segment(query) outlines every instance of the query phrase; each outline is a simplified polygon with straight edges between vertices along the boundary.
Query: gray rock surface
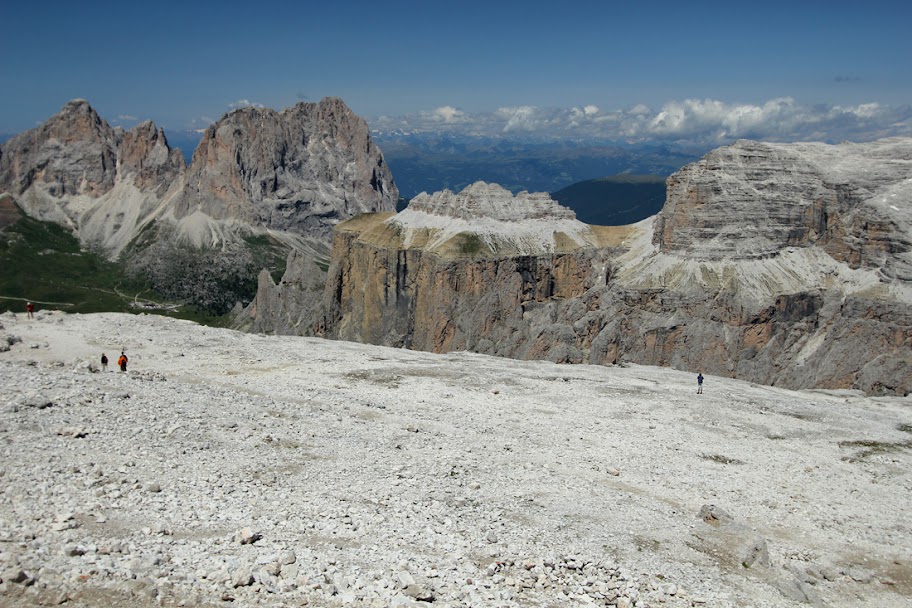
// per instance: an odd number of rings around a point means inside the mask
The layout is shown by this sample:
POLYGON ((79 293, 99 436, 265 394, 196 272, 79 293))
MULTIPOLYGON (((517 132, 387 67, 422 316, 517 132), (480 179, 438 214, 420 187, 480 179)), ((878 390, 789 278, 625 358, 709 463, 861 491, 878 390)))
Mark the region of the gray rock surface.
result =
POLYGON ((39 127, 16 136, 3 144, 0 156, 0 192, 8 190, 27 214, 38 219, 55 222, 68 228, 86 245, 102 248, 115 258, 152 218, 182 176, 185 166, 180 150, 170 148, 162 130, 148 120, 128 131, 110 127, 85 100, 75 100, 66 104, 61 111, 39 127))
POLYGON ((326 274, 312 259, 293 250, 289 255, 286 266, 286 271, 277 285, 267 270, 260 271, 256 297, 248 306, 234 316, 233 324, 235 328, 258 333, 284 335, 310 335, 322 316, 322 305, 326 279, 326 274))
POLYGON ((394 210, 399 194, 380 150, 372 143, 367 125, 338 98, 326 98, 318 103, 302 103, 278 112, 270 109, 246 108, 230 112, 207 130, 193 156, 184 187, 173 202, 173 213, 179 220, 198 212, 216 220, 231 220, 329 240, 332 228, 337 222, 361 213, 394 210))
POLYGON ((366 123, 337 98, 327 98, 318 103, 303 103, 281 111, 250 108, 230 112, 207 131, 187 168, 180 151, 169 147, 163 131, 148 120, 125 132, 104 122, 85 100, 74 100, 40 127, 14 137, 0 146, 0 193, 8 190, 28 215, 67 226, 85 244, 102 247, 113 259, 142 234, 142 246, 149 246, 148 238, 176 239, 198 247, 213 248, 240 243, 252 235, 264 235, 283 246, 318 258, 328 247, 333 224, 363 212, 394 210, 399 194, 379 149, 372 143, 366 123), (153 221, 157 223, 155 233, 142 233, 153 221))
POLYGON ((909 232, 912 216, 909 201, 912 196, 912 139, 895 138, 862 144, 844 143, 835 146, 818 143, 775 144, 745 140, 714 150, 699 161, 684 168, 669 178, 666 204, 657 219, 654 239, 662 251, 705 260, 750 259, 774 256, 787 247, 820 246, 831 256, 854 267, 876 268, 888 276, 912 281, 912 237, 909 232))

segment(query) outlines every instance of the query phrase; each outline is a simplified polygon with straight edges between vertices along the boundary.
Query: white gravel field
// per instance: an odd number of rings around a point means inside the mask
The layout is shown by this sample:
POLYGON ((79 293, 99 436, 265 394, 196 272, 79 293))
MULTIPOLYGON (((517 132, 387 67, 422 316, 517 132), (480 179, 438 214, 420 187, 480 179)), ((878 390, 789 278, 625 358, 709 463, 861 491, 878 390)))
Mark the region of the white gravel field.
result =
POLYGON ((441 355, 317 339, 252 335, 149 315, 100 314, 80 315, 38 311, 35 320, 6 312, 0 318, 0 381, 0 606, 136 606, 590 606, 912 607, 912 398, 875 398, 852 392, 791 391, 707 375, 704 395, 696 395, 695 373, 641 366, 574 366, 503 359, 467 353, 441 355), (122 346, 130 358, 128 373, 113 371, 122 346), (102 351, 111 361, 107 373, 97 371, 102 351))

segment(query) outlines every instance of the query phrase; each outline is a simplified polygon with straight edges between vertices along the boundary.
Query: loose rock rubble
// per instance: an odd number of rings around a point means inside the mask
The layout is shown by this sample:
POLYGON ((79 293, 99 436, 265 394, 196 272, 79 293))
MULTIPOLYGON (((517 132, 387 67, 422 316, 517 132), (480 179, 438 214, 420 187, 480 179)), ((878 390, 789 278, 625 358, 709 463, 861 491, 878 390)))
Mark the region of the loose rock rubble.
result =
POLYGON ((671 606, 907 606, 912 597, 910 531, 901 518, 912 496, 910 462, 912 410, 909 399, 861 397, 854 393, 799 393, 711 377, 701 399, 692 395, 690 374, 644 367, 569 367, 459 353, 443 356, 320 340, 246 335, 158 317, 48 314, 38 322, 0 314, 4 326, 24 337, 0 358, 0 606, 149 606, 671 606), (102 373, 76 363, 127 345, 132 371, 102 373), (47 349, 28 349, 33 342, 48 342, 47 349))

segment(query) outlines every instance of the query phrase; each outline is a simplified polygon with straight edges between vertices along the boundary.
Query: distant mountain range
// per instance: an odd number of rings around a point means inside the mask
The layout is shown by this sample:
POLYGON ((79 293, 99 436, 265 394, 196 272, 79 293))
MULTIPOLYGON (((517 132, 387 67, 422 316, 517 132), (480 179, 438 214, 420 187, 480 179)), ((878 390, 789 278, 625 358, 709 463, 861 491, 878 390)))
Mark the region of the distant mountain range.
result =
POLYGON ((574 210, 578 219, 589 224, 604 226, 620 226, 634 223, 656 214, 663 208, 666 196, 666 177, 651 175, 624 175, 619 175, 578 182, 551 194, 552 198, 561 204, 574 210))
POLYGON ((574 183, 621 174, 666 176, 701 157, 707 150, 678 149, 667 145, 623 145, 592 140, 579 141, 458 135, 435 132, 373 131, 372 136, 381 149, 394 177, 401 196, 408 199, 422 192, 430 193, 446 189, 456 192, 478 180, 499 184, 514 193, 525 190, 531 192, 556 192, 574 183))

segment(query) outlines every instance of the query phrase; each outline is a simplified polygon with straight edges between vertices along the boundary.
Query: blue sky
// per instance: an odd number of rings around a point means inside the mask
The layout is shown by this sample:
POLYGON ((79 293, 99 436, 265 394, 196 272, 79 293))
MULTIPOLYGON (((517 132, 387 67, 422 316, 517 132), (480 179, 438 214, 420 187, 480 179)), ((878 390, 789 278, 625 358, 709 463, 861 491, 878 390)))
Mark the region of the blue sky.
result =
POLYGON ((23 131, 49 118, 70 98, 85 97, 107 121, 128 127, 147 117, 171 130, 204 127, 238 104, 278 108, 338 95, 374 128, 422 128, 605 137, 630 140, 675 139, 711 141, 742 136, 773 139, 864 139, 893 134, 912 135, 912 3, 871 1, 858 3, 807 1, 748 3, 724 2, 564 2, 432 1, 268 2, 62 2, 5 2, 0 50, 0 134, 23 131))

